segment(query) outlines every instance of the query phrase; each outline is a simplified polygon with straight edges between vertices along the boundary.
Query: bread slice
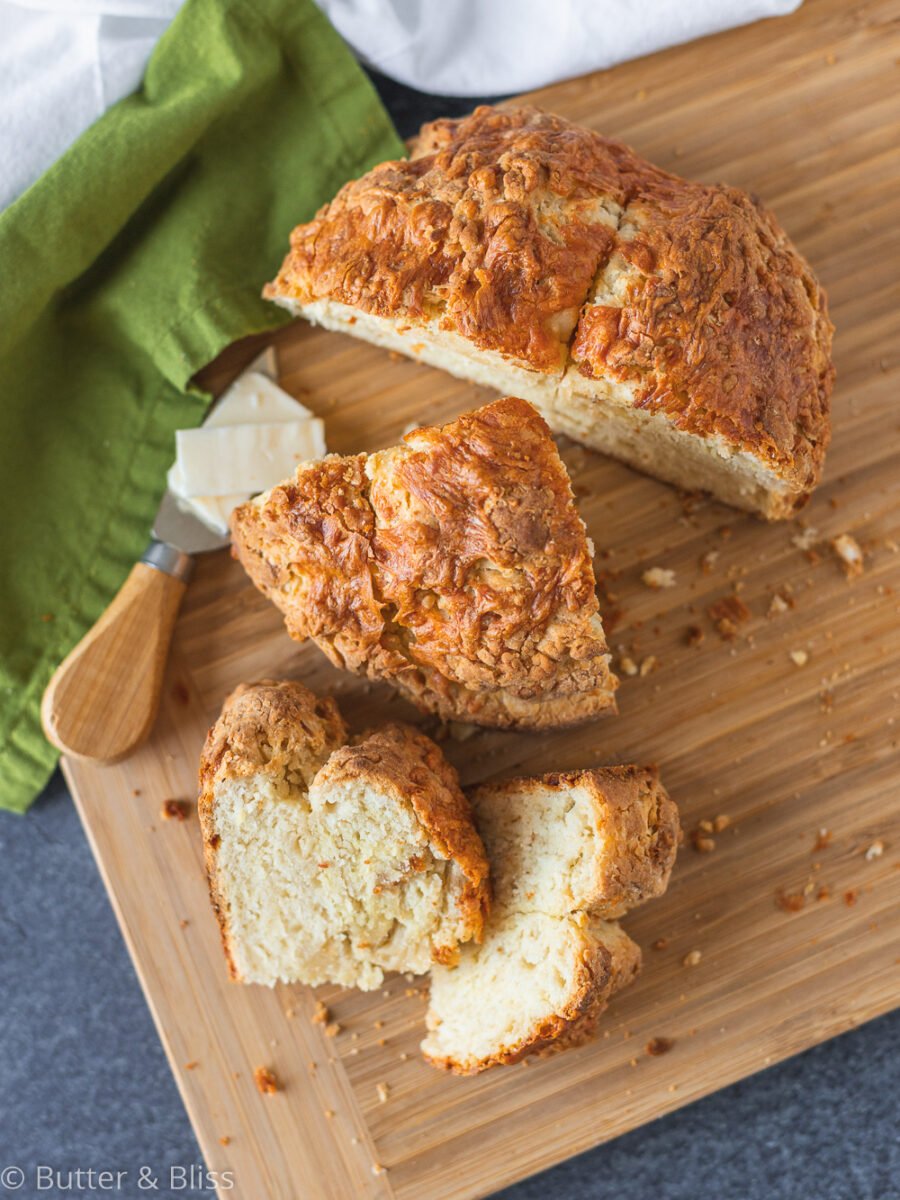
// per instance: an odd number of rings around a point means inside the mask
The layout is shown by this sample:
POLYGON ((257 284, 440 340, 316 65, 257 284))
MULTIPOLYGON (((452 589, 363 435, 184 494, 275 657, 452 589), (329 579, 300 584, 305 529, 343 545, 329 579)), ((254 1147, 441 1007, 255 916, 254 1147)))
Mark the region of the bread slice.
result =
POLYGON ((480 936, 488 900, 488 864, 456 775, 434 743, 409 727, 393 724, 351 745, 334 701, 317 698, 297 682, 264 682, 240 687, 229 696, 206 742, 201 759, 199 810, 210 890, 231 975, 235 980, 271 985, 277 982, 334 983, 370 990, 381 984, 385 970, 425 972, 433 961, 453 962, 459 943, 480 936))
POLYGON ((440 428, 423 428, 405 436, 404 444, 369 456, 331 457, 299 466, 294 478, 236 510, 232 518, 233 551, 253 581, 283 612, 289 633, 298 640, 312 637, 336 666, 391 683, 422 708, 439 716, 488 726, 543 728, 571 724, 614 708, 615 687, 595 593, 591 546, 575 507, 570 481, 546 424, 532 406, 521 400, 503 399, 440 428))
POLYGON ((431 1064, 463 1075, 518 1061, 527 1054, 578 1045, 590 1038, 611 995, 632 980, 640 969, 640 950, 612 918, 665 891, 675 858, 679 832, 677 811, 653 769, 624 766, 481 786, 471 796, 478 826, 491 863, 494 901, 480 944, 463 946, 456 965, 432 968, 431 995, 423 1053, 431 1064))
POLYGON ((706 489, 725 502, 777 519, 799 508, 818 481, 830 435, 831 331, 823 290, 774 217, 750 196, 732 187, 686 182, 649 164, 628 147, 534 108, 480 108, 468 117, 424 125, 407 161, 385 162, 343 189, 313 220, 293 231, 290 253, 265 295, 289 311, 537 404, 553 428, 685 489, 706 489))

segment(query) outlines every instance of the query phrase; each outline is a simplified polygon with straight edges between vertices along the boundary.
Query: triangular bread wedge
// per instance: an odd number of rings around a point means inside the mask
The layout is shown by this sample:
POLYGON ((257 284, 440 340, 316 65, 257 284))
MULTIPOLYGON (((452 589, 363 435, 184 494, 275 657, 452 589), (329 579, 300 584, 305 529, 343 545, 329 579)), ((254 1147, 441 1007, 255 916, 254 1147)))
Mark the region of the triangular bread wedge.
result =
POLYGON ((428 1032, 421 1049, 431 1064, 465 1075, 517 1061, 529 1053, 571 1047, 589 1039, 611 995, 632 980, 640 968, 640 951, 613 918, 665 891, 675 858, 679 832, 677 810, 653 769, 624 766, 483 785, 471 794, 476 820, 491 863, 494 900, 480 944, 463 946, 456 965, 432 968, 428 1032))
POLYGON ((575 723, 614 708, 615 686, 596 598, 591 546, 575 506, 570 480, 546 424, 530 404, 505 398, 439 428, 423 428, 406 435, 403 444, 371 455, 335 456, 299 466, 293 478, 237 509, 232 518, 233 551, 255 584, 282 610, 289 633, 299 641, 311 637, 337 666, 391 683, 422 708, 446 718, 490 726, 543 728, 575 723))
POLYGON ((830 435, 829 400, 834 373, 830 355, 832 331, 823 292, 810 268, 775 219, 755 198, 733 187, 685 181, 648 163, 627 146, 536 108, 479 108, 471 116, 424 125, 407 161, 384 162, 347 186, 309 222, 293 230, 290 252, 265 296, 296 314, 537 404, 554 429, 687 490, 706 489, 725 502, 774 518, 788 516, 805 501, 819 479, 830 435))
POLYGON ((432 741, 409 727, 393 724, 351 745, 334 700, 318 698, 297 682, 266 682, 241 686, 227 698, 221 715, 209 734, 201 758, 199 810, 210 890, 231 975, 235 980, 272 985, 277 982, 334 983, 368 990, 379 986, 386 970, 425 972, 433 961, 453 962, 459 943, 480 936, 488 900, 488 864, 455 773, 432 741))

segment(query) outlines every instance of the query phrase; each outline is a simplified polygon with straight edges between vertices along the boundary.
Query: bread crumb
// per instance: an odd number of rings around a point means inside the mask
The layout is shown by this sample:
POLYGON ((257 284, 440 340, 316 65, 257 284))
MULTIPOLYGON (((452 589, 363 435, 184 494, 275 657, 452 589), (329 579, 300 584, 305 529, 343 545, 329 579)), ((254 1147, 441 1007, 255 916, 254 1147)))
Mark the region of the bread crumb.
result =
POLYGON ((385 1170, 384 1166, 377 1162, 373 1162, 371 1169, 372 1174, 376 1176, 383 1174, 385 1170))
POLYGON ((700 557, 700 568, 702 573, 706 575, 710 574, 719 556, 719 552, 715 550, 710 550, 700 557))
POLYGON ((645 658, 641 663, 639 673, 641 677, 645 677, 651 673, 657 666, 657 658, 651 654, 645 658))
POLYGON ((279 1083, 273 1071, 266 1067, 257 1067, 254 1071, 253 1075, 254 1081, 258 1091, 262 1094, 273 1094, 279 1091, 279 1083))
POLYGON ((691 625, 686 629, 685 640, 686 644, 690 647, 694 647, 698 646, 704 641, 705 637, 704 631, 699 626, 691 625))
POLYGON ((884 843, 880 838, 871 843, 865 852, 865 860, 870 862, 882 856, 884 849, 884 843))
POLYGON ((187 816, 187 808, 185 804, 175 799, 168 799, 163 802, 160 811, 160 815, 163 820, 175 820, 181 822, 185 821, 187 816))
POLYGON ((676 578, 674 570, 658 567, 651 567, 643 572, 641 576, 642 582, 648 587, 655 590, 671 588, 676 585, 676 578))
POLYGON ((864 570, 864 558, 862 550, 857 541, 850 534, 841 534, 831 540, 830 544, 834 552, 840 561, 847 579, 860 576, 864 570))
POLYGON ((796 649, 791 651, 790 652, 790 657, 793 663, 798 667, 805 666, 809 660, 809 655, 804 649, 796 649))
POLYGON ((330 1019, 330 1012, 327 1006, 320 1000, 316 1000, 315 1009, 311 1019, 314 1024, 327 1024, 330 1019))
POLYGON ((231 1143, 231 1139, 228 1135, 224 1135, 219 1138, 220 1143, 223 1147, 227 1147, 231 1143))
POLYGON ((826 849, 830 844, 834 834, 828 829, 823 827, 819 829, 812 851, 814 853, 826 849))
POLYGON ((385 1083, 381 1082, 376 1084, 376 1092, 379 1103, 383 1104, 387 1102, 389 1094, 389 1086, 385 1083))
POLYGON ((767 614, 770 618, 783 613, 789 610, 790 606, 786 600, 782 597, 780 593, 776 593, 771 600, 767 614))
POLYGON ((805 896, 801 893, 786 893, 780 890, 776 895, 775 902, 777 907, 787 912, 799 912, 805 905, 805 896))
POLYGON ((188 1071, 192 1071, 196 1069, 199 1065, 197 1061, 193 1060, 184 1064, 184 1069, 188 1071))
POLYGON ((699 949, 694 949, 685 956, 682 961, 682 965, 686 967, 693 967, 698 965, 702 958, 702 953, 699 949))
POLYGON ((820 539, 818 530, 811 526, 792 536, 791 541, 794 546, 803 551, 809 551, 817 544, 820 539))
POLYGON ((340 1024, 336 1022, 331 1022, 325 1025, 324 1035, 329 1038, 334 1038, 341 1030, 340 1024))
POLYGON ((716 847, 716 842, 713 838, 704 834, 698 829, 691 834, 691 841, 694 849, 700 853, 710 853, 714 851, 716 847))
POLYGON ((664 937, 660 937, 653 942, 651 948, 658 951, 664 950, 669 945, 669 939, 664 937))
POLYGON ((727 814, 718 814, 713 821, 713 832, 720 833, 730 826, 731 820, 727 814))
POLYGON ((733 641, 736 636, 738 627, 749 619, 753 615, 741 599, 735 595, 728 595, 713 603, 708 609, 708 614, 717 631, 724 640, 733 641))
POLYGON ((858 893, 857 889, 848 889, 844 894, 844 902, 849 907, 855 905, 858 898, 858 893))
POLYGON ((327 1120, 332 1120, 334 1117, 334 1111, 330 1109, 326 1109, 322 1111, 324 1116, 327 1120))
POLYGON ((635 662, 629 656, 625 656, 620 659, 619 664, 620 670, 627 676, 634 676, 638 674, 638 668, 635 662))
POLYGON ((646 1044, 645 1051, 649 1056, 660 1056, 670 1051, 675 1044, 673 1039, 662 1037, 654 1037, 646 1044))

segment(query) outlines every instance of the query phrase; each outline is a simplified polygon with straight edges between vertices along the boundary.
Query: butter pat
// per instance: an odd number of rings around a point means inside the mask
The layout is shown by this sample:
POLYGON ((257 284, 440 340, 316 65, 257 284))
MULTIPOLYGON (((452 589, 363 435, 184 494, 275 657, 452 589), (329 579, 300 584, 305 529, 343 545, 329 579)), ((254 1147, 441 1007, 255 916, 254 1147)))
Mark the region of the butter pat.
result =
POLYGON ((230 516, 234 509, 251 498, 250 493, 238 493, 222 496, 206 496, 188 497, 185 493, 185 484, 180 466, 177 462, 169 469, 167 476, 168 489, 175 497, 179 508, 196 516, 209 528, 224 537, 229 531, 230 516))
POLYGON ((179 471, 179 492, 184 497, 226 497, 251 494, 266 490, 292 474, 300 463, 322 457, 326 453, 323 421, 308 416, 303 420, 214 425, 211 420, 198 429, 180 430, 176 433, 177 464, 179 471))
POLYGON ((216 403, 203 424, 203 428, 213 428, 251 424, 269 424, 301 421, 314 415, 309 410, 285 392, 270 378, 258 371, 250 370, 237 378, 216 403))

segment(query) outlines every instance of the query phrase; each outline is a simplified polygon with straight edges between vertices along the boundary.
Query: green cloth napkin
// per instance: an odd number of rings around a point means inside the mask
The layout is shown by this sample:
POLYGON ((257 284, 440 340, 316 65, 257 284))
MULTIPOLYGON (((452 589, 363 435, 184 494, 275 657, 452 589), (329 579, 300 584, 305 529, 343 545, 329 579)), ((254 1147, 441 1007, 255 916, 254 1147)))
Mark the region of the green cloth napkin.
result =
POLYGON ((142 89, 110 110, 23 196, 0 216, 0 418, 0 807, 23 812, 44 784, 58 756, 40 732, 40 696, 56 665, 103 610, 144 548, 174 452, 174 430, 200 422, 210 397, 187 387, 193 374, 236 337, 277 327, 286 317, 258 296, 286 251, 289 232, 350 178, 383 158, 402 156, 404 148, 372 88, 340 39, 310 0, 188 0, 150 60, 142 89))

